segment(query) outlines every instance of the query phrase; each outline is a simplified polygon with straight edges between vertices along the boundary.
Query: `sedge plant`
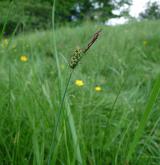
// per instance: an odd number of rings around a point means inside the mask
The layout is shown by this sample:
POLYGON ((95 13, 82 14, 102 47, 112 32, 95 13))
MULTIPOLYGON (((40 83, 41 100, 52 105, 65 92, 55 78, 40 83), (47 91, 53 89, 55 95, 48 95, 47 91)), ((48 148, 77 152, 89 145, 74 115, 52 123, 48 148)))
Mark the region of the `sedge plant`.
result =
MULTIPOLYGON (((57 118, 53 132, 53 138, 51 143, 51 147, 48 160, 48 165, 50 165, 50 164, 52 157, 53 151, 54 153, 55 146, 54 142, 56 138, 58 127, 61 120, 60 121, 61 117, 62 111, 64 103, 68 88, 72 75, 75 69, 82 58, 87 52, 90 48, 95 42, 98 38, 101 32, 101 30, 100 30, 96 32, 93 36, 91 40, 88 44, 86 48, 82 49, 80 48, 76 48, 73 54, 70 59, 69 63, 69 67, 71 70, 68 78, 67 83, 65 87, 64 93, 63 93, 58 112, 57 118)), ((77 156, 79 157, 79 160, 78 160, 81 165, 82 163, 81 156, 77 156)))

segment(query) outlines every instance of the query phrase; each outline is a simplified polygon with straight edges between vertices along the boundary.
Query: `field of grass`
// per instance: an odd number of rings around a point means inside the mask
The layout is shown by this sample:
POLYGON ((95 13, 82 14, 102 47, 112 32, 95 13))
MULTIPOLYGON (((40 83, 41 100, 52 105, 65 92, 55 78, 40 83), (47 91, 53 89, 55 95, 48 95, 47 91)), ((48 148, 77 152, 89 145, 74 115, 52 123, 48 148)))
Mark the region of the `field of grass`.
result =
POLYGON ((158 96, 160 85, 160 21, 147 21, 149 22, 132 23, 127 25, 112 27, 90 24, 85 24, 75 28, 65 27, 57 29, 53 35, 52 31, 38 32, 30 34, 22 34, 1 41, 0 46, 0 165, 27 165, 31 164, 40 165, 50 164, 73 165, 77 164, 92 165, 159 165, 160 159, 160 96, 158 96), (68 66, 69 59, 77 46, 84 48, 90 40, 95 32, 100 29, 103 29, 101 35, 96 42, 87 53, 73 72, 66 96, 61 115, 58 119, 60 104, 71 69, 68 66), (82 80, 84 84, 81 87, 75 84, 75 80, 82 80), (95 90, 96 85, 102 89, 100 92, 95 90), (59 122, 56 133, 54 130, 57 124, 57 119, 59 122))

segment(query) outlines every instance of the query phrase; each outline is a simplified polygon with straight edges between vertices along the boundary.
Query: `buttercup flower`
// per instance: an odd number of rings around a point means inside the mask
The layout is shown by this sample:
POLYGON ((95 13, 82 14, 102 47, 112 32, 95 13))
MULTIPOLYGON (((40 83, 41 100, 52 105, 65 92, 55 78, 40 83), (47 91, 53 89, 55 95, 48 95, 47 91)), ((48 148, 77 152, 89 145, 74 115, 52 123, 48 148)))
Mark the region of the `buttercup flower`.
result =
POLYGON ((22 55, 20 58, 21 61, 23 62, 27 62, 28 61, 28 57, 26 55, 22 55))
POLYGON ((95 89, 96 92, 98 92, 102 91, 102 88, 100 86, 96 86, 95 89))
POLYGON ((77 80, 76 79, 75 84, 80 87, 84 86, 84 82, 81 80, 77 80))

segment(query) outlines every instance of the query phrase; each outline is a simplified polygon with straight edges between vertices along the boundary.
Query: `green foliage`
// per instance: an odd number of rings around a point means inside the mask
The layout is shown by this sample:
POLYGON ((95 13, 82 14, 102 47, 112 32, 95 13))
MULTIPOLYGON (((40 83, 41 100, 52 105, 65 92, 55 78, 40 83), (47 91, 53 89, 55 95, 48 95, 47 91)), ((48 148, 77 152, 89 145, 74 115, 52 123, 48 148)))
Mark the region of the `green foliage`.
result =
MULTIPOLYGON (((27 31, 31 31, 39 29, 47 29, 51 28, 52 16, 52 11, 53 1, 51 0, 24 0, 18 1, 20 0, 15 0, 11 1, 7 0, 6 1, 2 0, 1 2, 0 0, 0 31, 2 31, 2 29, 5 23, 6 17, 9 16, 8 18, 7 25, 5 29, 5 33, 6 35, 11 34, 15 29, 17 25, 18 27, 16 31, 18 32, 27 31)), ((94 21, 103 22, 115 15, 113 15, 112 11, 115 7, 122 6, 124 3, 128 3, 126 1, 122 0, 115 4, 110 0, 96 0, 92 1, 88 0, 77 0, 79 1, 71 0, 59 0, 55 1, 55 20, 56 26, 63 25, 69 22, 74 22, 72 23, 77 24, 85 20, 90 20, 94 21)))
POLYGON ((7 43, 4 39, 0 44, 0 114, 1 118, 0 123, 0 164, 26 165, 30 164, 46 165, 53 136, 52 132, 56 122, 60 101, 59 85, 64 92, 67 78, 70 72, 68 65, 68 60, 77 46, 84 47, 91 38, 94 32, 98 29, 102 28, 102 34, 95 44, 77 67, 73 74, 68 90, 61 117, 61 123, 58 128, 57 135, 55 139, 56 147, 52 156, 52 164, 78 164, 77 159, 81 160, 84 165, 96 164, 101 165, 108 164, 122 165, 126 164, 127 155, 131 146, 130 152, 134 156, 128 156, 131 163, 139 165, 158 165, 160 156, 160 132, 159 128, 160 124, 160 102, 159 95, 155 100, 155 93, 157 97, 159 86, 158 82, 154 88, 154 81, 159 77, 160 69, 160 52, 159 45, 160 21, 145 22, 133 23, 121 26, 113 27, 107 27, 102 25, 86 24, 75 28, 67 27, 63 27, 56 30, 56 45, 57 51, 53 51, 53 35, 52 31, 48 31, 24 34, 13 38, 9 38, 7 43), (84 80, 84 86, 80 87, 75 85, 75 80, 84 80), (27 62, 20 61, 20 55, 25 55, 29 58, 27 62), (96 92, 93 88, 97 85, 102 86, 102 92, 96 92), (154 92, 150 95, 152 88, 154 92), (57 65, 57 56, 59 60, 57 65))
POLYGON ((1 30, 4 24, 4 21, 7 16, 8 16, 7 25, 5 29, 5 34, 7 35, 12 33, 15 29, 18 24, 18 27, 17 32, 33 30, 38 29, 44 29, 51 28, 52 8, 48 3, 41 4, 40 2, 32 2, 32 3, 29 1, 25 2, 21 1, 14 1, 12 2, 7 1, 1 2, 0 3, 0 30, 1 30), (10 6, 10 9, 7 8, 10 6))
POLYGON ((143 19, 160 19, 160 4, 157 2, 149 2, 147 6, 147 8, 144 12, 140 14, 140 17, 143 19))

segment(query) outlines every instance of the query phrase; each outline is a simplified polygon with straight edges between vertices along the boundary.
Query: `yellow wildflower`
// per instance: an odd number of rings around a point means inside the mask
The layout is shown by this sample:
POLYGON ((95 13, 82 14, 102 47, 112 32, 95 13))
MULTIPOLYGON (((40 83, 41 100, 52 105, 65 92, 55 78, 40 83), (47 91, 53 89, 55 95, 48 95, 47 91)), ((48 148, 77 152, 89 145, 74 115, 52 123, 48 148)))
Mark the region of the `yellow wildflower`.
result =
POLYGON ((27 62, 28 61, 28 57, 26 55, 22 55, 20 58, 21 61, 23 62, 27 62))
POLYGON ((102 88, 100 86, 96 86, 95 89, 96 92, 98 92, 102 91, 102 88))
POLYGON ((75 84, 80 87, 84 86, 84 82, 81 80, 77 80, 76 79, 75 84))

